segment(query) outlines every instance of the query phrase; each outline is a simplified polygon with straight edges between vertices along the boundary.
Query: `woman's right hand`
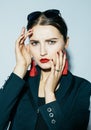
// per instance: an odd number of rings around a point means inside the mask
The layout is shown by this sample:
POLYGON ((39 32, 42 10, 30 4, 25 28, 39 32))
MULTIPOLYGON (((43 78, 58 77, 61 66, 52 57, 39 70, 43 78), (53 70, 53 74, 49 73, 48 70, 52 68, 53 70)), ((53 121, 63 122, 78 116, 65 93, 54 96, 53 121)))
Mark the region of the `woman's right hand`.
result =
POLYGON ((16 41, 15 48, 16 61, 16 65, 13 72, 19 76, 19 77, 23 78, 26 73, 26 72, 28 68, 31 63, 31 60, 32 56, 31 56, 29 44, 25 45, 24 43, 27 37, 32 35, 32 30, 30 30, 25 33, 25 27, 23 27, 21 33, 19 37, 16 41))

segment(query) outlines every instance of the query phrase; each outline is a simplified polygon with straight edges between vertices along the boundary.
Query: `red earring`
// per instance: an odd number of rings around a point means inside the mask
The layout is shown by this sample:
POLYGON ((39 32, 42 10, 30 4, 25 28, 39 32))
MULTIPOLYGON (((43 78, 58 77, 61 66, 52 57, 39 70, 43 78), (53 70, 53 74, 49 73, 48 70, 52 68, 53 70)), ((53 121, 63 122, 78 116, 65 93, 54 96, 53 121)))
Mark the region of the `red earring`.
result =
POLYGON ((68 73, 68 60, 66 59, 65 65, 63 70, 62 75, 67 75, 68 73))
POLYGON ((31 67, 30 71, 29 76, 32 77, 36 76, 38 73, 35 65, 35 61, 33 60, 32 59, 31 67))

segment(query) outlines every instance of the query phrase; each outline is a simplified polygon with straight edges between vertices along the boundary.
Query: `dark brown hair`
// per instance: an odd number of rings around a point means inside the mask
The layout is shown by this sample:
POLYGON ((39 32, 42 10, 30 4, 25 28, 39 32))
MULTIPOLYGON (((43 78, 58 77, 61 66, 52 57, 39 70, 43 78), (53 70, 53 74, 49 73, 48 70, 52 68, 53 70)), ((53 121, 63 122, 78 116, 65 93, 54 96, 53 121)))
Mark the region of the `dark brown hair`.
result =
POLYGON ((28 30, 34 26, 37 25, 44 25, 42 26, 47 25, 51 25, 57 28, 59 31, 63 36, 65 43, 67 39, 67 26, 64 20, 61 15, 60 11, 55 9, 49 9, 51 10, 47 10, 43 12, 38 11, 30 13, 27 17, 28 22, 27 25, 27 30, 28 30))

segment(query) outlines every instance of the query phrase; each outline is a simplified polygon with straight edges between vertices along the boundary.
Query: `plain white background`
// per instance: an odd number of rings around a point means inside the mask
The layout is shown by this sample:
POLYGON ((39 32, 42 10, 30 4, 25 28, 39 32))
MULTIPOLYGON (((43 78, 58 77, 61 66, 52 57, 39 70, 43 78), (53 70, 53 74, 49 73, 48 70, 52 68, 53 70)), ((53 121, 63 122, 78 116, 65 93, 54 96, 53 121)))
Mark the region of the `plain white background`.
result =
POLYGON ((91 81, 91 34, 91 0, 75 0, 77 1, 72 0, 66 1, 68 0, 55 0, 57 1, 49 0, 14 0, 16 1, 11 0, 5 1, 7 0, 3 0, 2 3, 0 0, 0 87, 2 87, 5 81, 10 74, 12 72, 15 65, 15 52, 14 54, 15 41, 20 33, 22 26, 25 26, 26 28, 27 20, 27 16, 30 12, 38 10, 43 11, 47 9, 53 9, 51 8, 59 9, 67 24, 68 28, 68 34, 70 38, 69 46, 68 49, 70 56, 71 68, 71 72, 74 74, 84 78, 90 81, 91 81))

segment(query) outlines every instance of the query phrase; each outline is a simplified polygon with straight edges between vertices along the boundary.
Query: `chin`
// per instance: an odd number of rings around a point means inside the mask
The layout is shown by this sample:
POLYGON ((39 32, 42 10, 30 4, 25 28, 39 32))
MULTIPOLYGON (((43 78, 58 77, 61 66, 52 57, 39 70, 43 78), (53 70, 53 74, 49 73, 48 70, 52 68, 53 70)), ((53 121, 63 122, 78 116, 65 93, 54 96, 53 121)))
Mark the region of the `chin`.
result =
POLYGON ((40 68, 43 70, 48 71, 46 70, 50 71, 51 70, 51 66, 50 68, 48 67, 44 68, 40 68))
POLYGON ((51 66, 47 64, 40 65, 39 63, 40 68, 44 70, 50 70, 51 68, 51 66))

